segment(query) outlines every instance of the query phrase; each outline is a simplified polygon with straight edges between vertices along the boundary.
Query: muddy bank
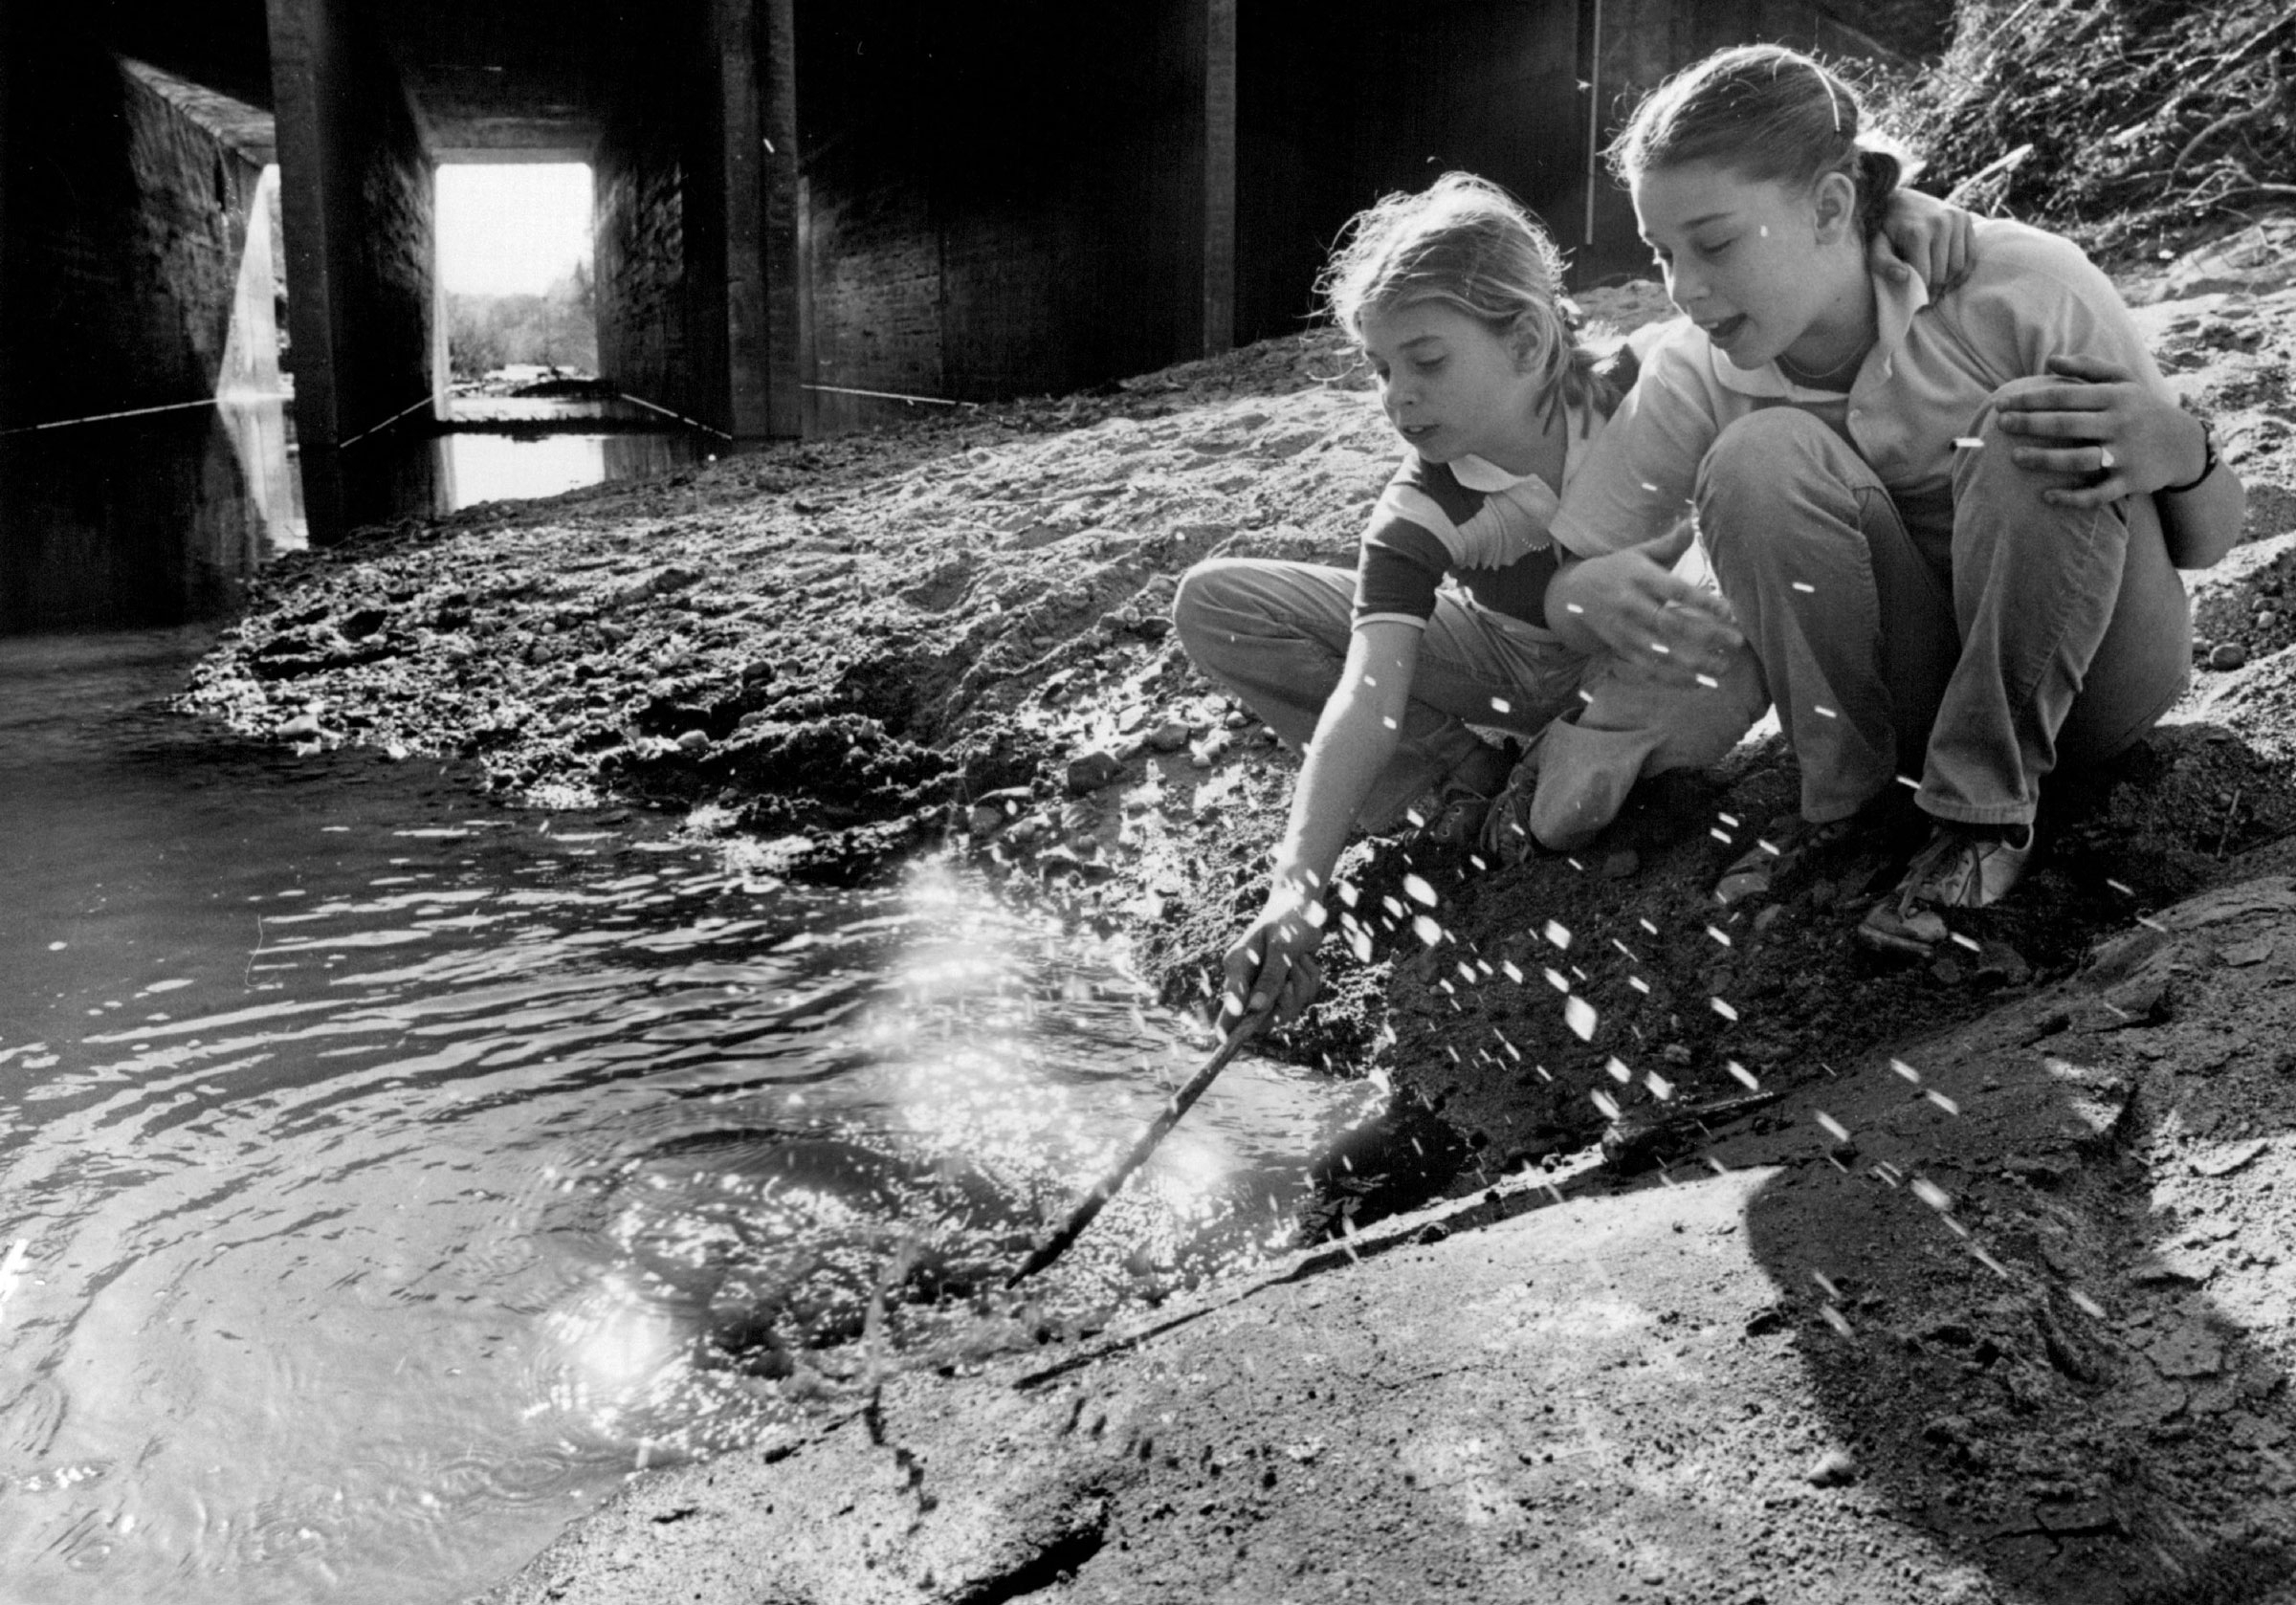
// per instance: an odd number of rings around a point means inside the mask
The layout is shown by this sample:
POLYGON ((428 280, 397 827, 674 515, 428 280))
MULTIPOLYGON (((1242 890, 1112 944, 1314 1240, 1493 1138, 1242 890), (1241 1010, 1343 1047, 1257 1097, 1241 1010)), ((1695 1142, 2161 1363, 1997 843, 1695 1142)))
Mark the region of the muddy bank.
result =
POLYGON ((1451 1597, 1575 1601, 2168 1601, 2287 1599, 2296 1566, 2296 1464, 2289 1458, 2296 1271, 2283 1257, 2296 1217, 2295 883, 2285 850, 2112 942, 2072 980, 2030 993, 1953 1032, 1858 1059, 1712 1144, 1692 1172, 1628 1182, 1588 1166, 1507 1181, 1471 1201, 1401 1219, 1103 1337, 956 1380, 912 1376, 772 1462, 739 1457, 646 1480, 495 1594, 497 1605, 540 1601, 1385 1600, 1451 1597))

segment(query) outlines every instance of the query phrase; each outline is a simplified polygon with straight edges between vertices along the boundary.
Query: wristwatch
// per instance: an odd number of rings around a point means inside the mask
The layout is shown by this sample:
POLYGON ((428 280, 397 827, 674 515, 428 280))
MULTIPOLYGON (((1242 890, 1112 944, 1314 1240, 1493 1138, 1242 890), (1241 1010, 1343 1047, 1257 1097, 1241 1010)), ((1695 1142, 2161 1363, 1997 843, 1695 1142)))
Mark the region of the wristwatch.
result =
POLYGON ((2181 494, 2195 489, 2213 474, 2219 466, 2219 455, 2212 429, 2206 419, 2196 419, 2200 423, 2203 433, 2204 460, 2200 471, 2192 478, 2182 483, 2161 486, 2161 494, 2181 494))

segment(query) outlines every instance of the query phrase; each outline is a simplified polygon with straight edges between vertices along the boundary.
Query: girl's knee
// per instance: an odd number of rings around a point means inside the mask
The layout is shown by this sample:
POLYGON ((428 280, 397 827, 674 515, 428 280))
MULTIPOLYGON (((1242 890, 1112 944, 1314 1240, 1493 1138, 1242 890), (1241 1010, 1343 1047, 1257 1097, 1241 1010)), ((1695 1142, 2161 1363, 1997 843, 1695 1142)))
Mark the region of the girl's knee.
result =
POLYGON ((1828 428, 1814 416, 1793 407, 1774 407, 1754 411, 1724 428, 1702 460, 1694 495, 1702 514, 1770 510, 1797 499, 1811 482, 1840 483, 1843 476, 1836 457, 1845 449, 1828 428))
POLYGON ((1728 587, 1730 572, 1747 563, 1793 566, 1796 546, 1857 517, 1855 477, 1863 466, 1823 422, 1799 408, 1781 406, 1756 410, 1724 428, 1702 460, 1694 496, 1702 537, 1728 587), (1757 538, 1738 539, 1742 531, 1757 538))
MULTIPOLYGON (((2017 465, 2013 452, 2033 441, 2006 431, 2000 424, 2006 401, 2064 383, 2045 376, 2025 376, 2011 381, 1995 390, 1971 423, 1966 438, 1978 442, 1974 449, 1965 446, 1955 451, 1953 473, 1956 502, 1976 486, 1980 496, 2003 495, 2013 489, 2020 490, 2039 507, 2038 495, 2044 477, 2017 465)), ((2039 528, 2038 519, 2025 527, 2039 528)))
POLYGON ((1183 641, 1203 635, 1213 614, 1232 611, 1239 601, 1238 572, 1241 565, 1231 559, 1207 559, 1194 565, 1181 576, 1174 594, 1171 611, 1173 626, 1183 641))

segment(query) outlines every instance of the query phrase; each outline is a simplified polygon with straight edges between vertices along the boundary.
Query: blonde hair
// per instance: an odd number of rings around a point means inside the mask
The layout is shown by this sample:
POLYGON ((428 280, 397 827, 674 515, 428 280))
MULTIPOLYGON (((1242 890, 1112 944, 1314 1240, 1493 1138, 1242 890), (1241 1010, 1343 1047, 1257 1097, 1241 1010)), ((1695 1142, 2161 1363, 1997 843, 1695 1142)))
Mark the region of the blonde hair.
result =
POLYGON ((1755 45, 1723 50, 1682 71, 1644 99, 1606 153, 1612 173, 1628 186, 1646 170, 1710 161, 1752 180, 1805 186, 1831 172, 1844 172, 1856 186, 1858 219, 1867 237, 1878 231, 1891 192, 1916 169, 1908 155, 1892 143, 1865 129, 1862 106, 1853 89, 1814 58, 1780 46, 1755 45))
POLYGON ((1315 286, 1336 323, 1361 342, 1365 315, 1421 301, 1441 301, 1480 321, 1514 347, 1520 364, 1540 376, 1552 408, 1560 405, 1612 407, 1618 399, 1594 371, 1597 355, 1577 342, 1577 314, 1561 297, 1562 257, 1544 229, 1522 205, 1496 184, 1466 172, 1449 172, 1423 191, 1391 193, 1351 219, 1315 286))

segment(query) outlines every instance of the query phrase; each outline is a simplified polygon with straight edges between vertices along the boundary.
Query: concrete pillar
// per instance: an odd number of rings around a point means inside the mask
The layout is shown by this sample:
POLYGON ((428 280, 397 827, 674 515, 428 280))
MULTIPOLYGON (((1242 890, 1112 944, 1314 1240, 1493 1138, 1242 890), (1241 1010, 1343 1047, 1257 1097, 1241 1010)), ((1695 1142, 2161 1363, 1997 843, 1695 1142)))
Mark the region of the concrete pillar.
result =
POLYGON ((1204 0, 1203 60, 1203 170, 1202 353, 1209 357, 1231 349, 1234 338, 1238 0, 1204 0))
POLYGON ((711 42, 719 104, 724 196, 723 257, 728 429, 738 439, 760 439, 771 434, 771 360, 765 253, 765 160, 755 0, 710 0, 711 42))
POLYGON ((762 103, 760 136, 763 167, 762 235, 763 309, 766 334, 765 433, 789 439, 805 434, 805 384, 806 373, 804 260, 799 234, 803 207, 798 157, 795 0, 762 0, 757 19, 758 71, 762 103))
MULTIPOLYGON (((0 243, 11 238, 9 229, 10 170, 12 165, 10 136, 11 77, 22 53, 13 31, 15 23, 11 0, 0 0, 0 243)), ((11 376, 5 356, 0 354, 0 423, 15 416, 11 406, 11 376)), ((6 329, 9 311, 4 250, 0 250, 0 330, 6 329)), ((5 498, 0 498, 0 545, 7 541, 5 498)))
POLYGON ((332 272, 336 258, 323 124, 337 21, 326 0, 268 0, 276 141, 281 169, 281 209, 287 267, 290 337, 294 351, 295 410, 306 515, 315 539, 324 544, 345 529, 339 446, 343 435, 337 393, 337 305, 342 292, 332 272))
POLYGON ((434 177, 406 90, 388 55, 364 27, 351 0, 267 0, 300 451, 312 539, 323 544, 358 523, 433 510, 427 424, 436 414, 434 177))

